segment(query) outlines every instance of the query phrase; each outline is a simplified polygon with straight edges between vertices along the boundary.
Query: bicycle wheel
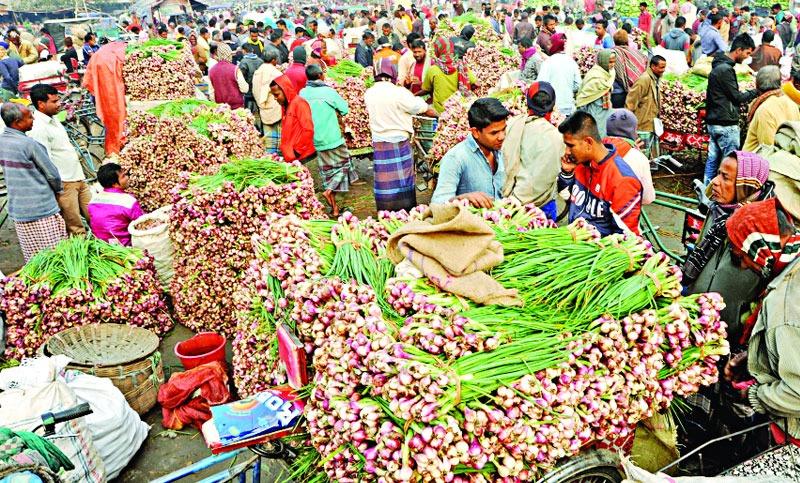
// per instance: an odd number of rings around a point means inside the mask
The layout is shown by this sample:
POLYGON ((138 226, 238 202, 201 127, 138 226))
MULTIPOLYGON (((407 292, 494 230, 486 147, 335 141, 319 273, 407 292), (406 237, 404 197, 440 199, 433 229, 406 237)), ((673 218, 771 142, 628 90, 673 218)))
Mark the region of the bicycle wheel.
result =
POLYGON ((625 478, 619 466, 621 462, 616 454, 606 450, 590 450, 567 459, 539 480, 539 483, 620 483, 625 478))
POLYGON ((87 181, 90 182, 96 180, 97 170, 102 164, 102 158, 86 149, 79 146, 74 146, 79 155, 82 168, 87 181))

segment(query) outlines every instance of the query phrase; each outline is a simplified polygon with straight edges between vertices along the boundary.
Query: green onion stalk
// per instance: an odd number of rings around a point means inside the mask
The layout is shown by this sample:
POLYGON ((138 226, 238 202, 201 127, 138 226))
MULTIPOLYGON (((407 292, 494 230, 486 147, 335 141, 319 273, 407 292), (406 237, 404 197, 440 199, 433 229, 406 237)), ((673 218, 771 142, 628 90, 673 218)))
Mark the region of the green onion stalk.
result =
POLYGON ((191 176, 190 186, 196 186, 208 192, 213 192, 219 189, 226 183, 231 183, 239 193, 249 187, 259 188, 271 185, 282 185, 299 181, 297 174, 303 169, 272 158, 257 159, 247 158, 235 160, 220 166, 216 174, 204 176, 191 176))
MULTIPOLYGON (((640 269, 646 257, 652 256, 652 250, 636 236, 614 235, 598 241, 584 241, 528 252, 517 252, 492 272, 496 279, 506 287, 518 289, 523 295, 526 303, 539 305, 546 303, 569 310, 586 305, 601 291, 627 274, 640 269)), ((544 230, 535 230, 525 233, 533 237, 544 230)))

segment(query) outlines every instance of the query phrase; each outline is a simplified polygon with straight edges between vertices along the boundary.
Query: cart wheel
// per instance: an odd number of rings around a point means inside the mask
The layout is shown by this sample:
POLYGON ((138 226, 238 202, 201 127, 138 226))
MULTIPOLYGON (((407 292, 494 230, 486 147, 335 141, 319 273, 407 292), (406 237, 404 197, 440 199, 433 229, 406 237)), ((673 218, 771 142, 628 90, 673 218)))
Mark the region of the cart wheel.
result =
POLYGON ((620 465, 620 460, 617 454, 607 450, 590 450, 579 454, 574 457, 566 459, 553 470, 547 473, 538 483, 620 483, 624 478, 620 465))

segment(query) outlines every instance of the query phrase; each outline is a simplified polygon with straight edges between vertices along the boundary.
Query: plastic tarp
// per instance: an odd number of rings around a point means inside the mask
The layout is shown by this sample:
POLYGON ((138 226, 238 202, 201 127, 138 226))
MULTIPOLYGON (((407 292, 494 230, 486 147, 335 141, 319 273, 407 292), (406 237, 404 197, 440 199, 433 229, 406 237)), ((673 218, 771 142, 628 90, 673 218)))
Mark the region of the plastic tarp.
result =
POLYGON ((105 147, 106 155, 117 153, 121 150, 123 131, 123 125, 126 117, 125 94, 122 67, 125 60, 126 43, 117 41, 102 46, 92 57, 83 80, 83 86, 91 92, 95 97, 97 115, 104 124, 106 132, 105 147))

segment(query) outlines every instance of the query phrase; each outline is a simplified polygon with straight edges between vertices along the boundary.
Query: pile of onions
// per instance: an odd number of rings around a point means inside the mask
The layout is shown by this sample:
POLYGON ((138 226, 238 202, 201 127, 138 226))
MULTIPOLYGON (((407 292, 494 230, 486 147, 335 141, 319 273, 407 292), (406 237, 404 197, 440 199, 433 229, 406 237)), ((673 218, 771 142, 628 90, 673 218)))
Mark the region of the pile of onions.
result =
POLYGON ((464 57, 464 61, 474 76, 475 76, 477 88, 475 94, 481 97, 488 95, 489 91, 494 89, 503 74, 509 71, 519 69, 520 62, 518 53, 511 49, 479 45, 467 51, 464 57))
POLYGON ((138 101, 190 98, 195 96, 195 85, 202 77, 200 70, 193 57, 191 50, 179 42, 167 41, 156 39, 134 46, 128 46, 122 71, 126 94, 131 100, 138 101))
POLYGON ((368 114, 364 97, 368 86, 371 82, 372 74, 371 69, 364 69, 361 75, 348 77, 339 82, 329 81, 331 85, 344 99, 348 103, 349 112, 343 119, 345 132, 343 133, 348 149, 360 149, 372 146, 372 140, 368 114))
POLYGON ((244 109, 231 110, 227 104, 217 104, 205 101, 184 100, 166 103, 148 111, 129 114, 127 121, 127 142, 120 154, 120 165, 127 169, 129 177, 129 189, 137 198, 145 211, 151 211, 171 202, 170 192, 177 183, 181 172, 208 174, 232 157, 257 157, 264 153, 263 143, 253 123, 252 113, 244 109))
POLYGON ((573 51, 573 57, 578 65, 581 76, 583 76, 595 65, 596 61, 597 50, 595 48, 588 46, 582 46, 573 51))
MULTIPOLYGON (((500 202, 493 209, 476 211, 491 225, 510 253, 521 249, 520 239, 543 245, 576 246, 575 252, 602 250, 606 268, 621 267, 613 285, 639 286, 658 300, 657 304, 627 300, 589 319, 567 307, 557 308, 558 296, 552 303, 524 308, 481 307, 439 290, 424 279, 399 278, 387 283, 384 295, 367 285, 329 275, 339 247, 330 242, 345 225, 362 228, 369 236, 371 249, 379 253, 388 235, 421 212, 382 213, 375 219, 359 220, 345 216, 335 223, 287 217, 272 222, 256 244, 258 257, 250 266, 245 305, 259 325, 273 327, 276 320, 290 319, 308 352, 313 381, 305 412, 308 441, 320 457, 312 472, 324 472, 334 481, 447 482, 530 481, 560 461, 593 444, 625 445, 638 422, 667 407, 676 395, 686 396, 718 380, 717 363, 726 352, 725 327, 719 316, 723 303, 714 293, 680 298, 680 271, 642 240, 628 237, 603 238, 581 221, 565 228, 555 228, 536 207, 500 202), (541 325, 526 315, 513 324, 502 322, 503 313, 516 310, 516 315, 543 312, 541 325)), ((262 347, 243 330, 237 337, 237 387, 249 394, 260 387, 248 371, 279 379, 272 359, 249 359, 262 347)))
POLYGON ((431 148, 428 152, 428 162, 432 165, 438 167, 439 160, 446 154, 448 150, 466 138, 469 133, 469 127, 467 113, 473 99, 465 97, 459 91, 450 97, 445 103, 443 112, 439 115, 438 126, 433 139, 431 148))
POLYGON ((38 253, 19 274, 7 277, 0 282, 0 308, 6 316, 6 358, 19 360, 24 357, 33 357, 39 348, 50 336, 67 329, 93 323, 116 323, 142 327, 161 335, 170 330, 173 326, 152 258, 137 249, 111 245, 99 240, 73 237, 48 250, 38 253), (65 281, 54 287, 52 280, 56 277, 63 279, 65 275, 61 272, 48 277, 51 272, 49 268, 34 269, 31 263, 44 258, 58 258, 57 263, 69 263, 73 267, 79 264, 72 259, 78 256, 89 260, 96 258, 88 267, 104 265, 117 275, 109 279, 99 279, 100 275, 65 281), (82 249, 69 251, 66 246, 80 244, 82 249), (91 245, 88 254, 85 244, 91 245), (118 256, 121 252, 125 261, 118 256))
MULTIPOLYGON (((307 169, 299 162, 285 163, 278 157, 265 159, 232 161, 231 165, 247 163, 256 167, 261 174, 247 174, 236 180, 208 183, 218 175, 188 178, 184 173, 173 191, 173 205, 170 217, 170 232, 175 248, 173 267, 175 271, 170 288, 174 303, 175 314, 179 322, 194 330, 213 330, 233 337, 236 327, 236 300, 234 296, 254 255, 252 237, 262 231, 273 214, 296 214, 304 219, 319 218, 323 213, 323 207, 314 194, 313 180, 307 169), (292 171, 291 176, 296 180, 277 184, 271 180, 266 170, 280 169, 281 164, 292 171)), ((219 170, 227 169, 224 164, 219 170)))

